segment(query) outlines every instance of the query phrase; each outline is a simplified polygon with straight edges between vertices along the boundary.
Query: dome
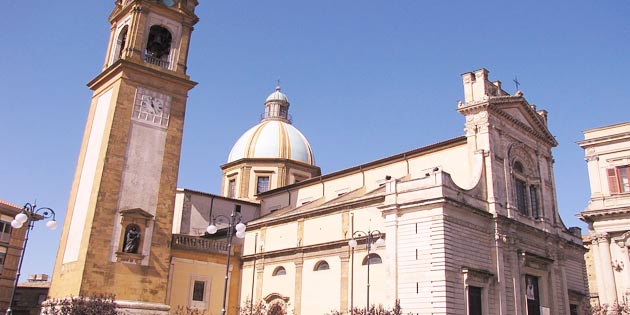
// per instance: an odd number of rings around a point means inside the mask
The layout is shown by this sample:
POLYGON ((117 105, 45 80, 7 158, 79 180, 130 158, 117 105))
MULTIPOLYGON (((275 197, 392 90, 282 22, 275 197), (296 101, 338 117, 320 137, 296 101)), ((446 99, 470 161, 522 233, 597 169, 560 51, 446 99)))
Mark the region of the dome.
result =
POLYGON ((286 95, 280 91, 280 87, 279 84, 276 88, 275 92, 271 93, 267 98, 265 101, 265 103, 272 101, 279 101, 289 103, 289 101, 286 95))
POLYGON ((244 158, 277 158, 288 159, 314 165, 315 163, 311 147, 307 140, 301 132, 289 123, 281 120, 264 120, 244 133, 238 140, 233 147, 229 155, 228 163, 244 158))

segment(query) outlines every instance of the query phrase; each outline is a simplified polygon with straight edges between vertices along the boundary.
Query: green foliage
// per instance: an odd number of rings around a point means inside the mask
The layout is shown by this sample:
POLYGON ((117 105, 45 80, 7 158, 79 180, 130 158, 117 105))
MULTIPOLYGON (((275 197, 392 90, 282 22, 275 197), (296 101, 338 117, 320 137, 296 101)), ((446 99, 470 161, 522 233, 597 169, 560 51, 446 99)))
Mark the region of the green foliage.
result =
POLYGON ((45 315, 121 315, 121 313, 117 311, 117 307, 113 296, 99 295, 98 296, 84 297, 83 296, 59 299, 53 299, 42 303, 42 314, 45 315))

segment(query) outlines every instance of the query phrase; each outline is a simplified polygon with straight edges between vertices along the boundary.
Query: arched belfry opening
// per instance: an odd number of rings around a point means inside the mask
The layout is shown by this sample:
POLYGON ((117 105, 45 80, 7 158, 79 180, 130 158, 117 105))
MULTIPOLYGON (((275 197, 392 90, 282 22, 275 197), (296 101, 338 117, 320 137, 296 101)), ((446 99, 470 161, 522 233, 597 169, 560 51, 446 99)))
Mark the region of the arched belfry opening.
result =
POLYGON ((157 65, 163 67, 168 67, 169 63, 168 58, 170 54, 172 39, 172 33, 166 28, 159 25, 153 25, 150 29, 145 52, 145 62, 157 65))
POLYGON ((126 46, 128 30, 128 26, 124 26, 120 31, 117 38, 116 57, 116 59, 121 59, 124 53, 124 50, 126 46))

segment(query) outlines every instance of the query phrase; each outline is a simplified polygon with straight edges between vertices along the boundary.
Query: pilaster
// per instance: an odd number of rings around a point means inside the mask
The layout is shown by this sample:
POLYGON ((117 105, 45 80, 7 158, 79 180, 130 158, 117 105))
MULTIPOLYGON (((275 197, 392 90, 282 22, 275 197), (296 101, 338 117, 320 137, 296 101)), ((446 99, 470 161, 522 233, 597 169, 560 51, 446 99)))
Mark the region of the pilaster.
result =
POLYGON ((302 287, 303 265, 303 260, 300 256, 300 260, 295 262, 295 292, 294 311, 294 315, 298 315, 302 314, 301 306, 302 294, 302 287))

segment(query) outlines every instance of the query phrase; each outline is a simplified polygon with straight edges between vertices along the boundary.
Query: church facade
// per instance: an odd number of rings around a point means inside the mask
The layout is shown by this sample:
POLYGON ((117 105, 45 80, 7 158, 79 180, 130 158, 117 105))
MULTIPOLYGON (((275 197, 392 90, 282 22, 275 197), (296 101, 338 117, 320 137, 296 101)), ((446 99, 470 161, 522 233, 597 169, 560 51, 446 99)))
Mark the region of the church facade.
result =
POLYGON ((261 300, 284 307, 296 314, 324 314, 334 309, 343 312, 373 304, 393 305, 398 299, 404 312, 423 314, 577 314, 587 299, 586 277, 579 229, 566 229, 558 213, 553 172, 552 148, 558 144, 547 128, 547 113, 528 103, 520 92, 512 96, 501 89, 500 82, 489 82, 487 69, 463 74, 465 100, 456 108, 465 118, 465 135, 372 162, 258 194, 261 218, 249 222, 244 246, 241 301, 261 300))
POLYGON ((288 97, 278 87, 265 101, 263 118, 235 143, 223 168, 221 195, 176 188, 188 91, 196 85, 186 73, 188 49, 196 17, 197 0, 117 0, 110 16, 111 34, 103 71, 88 84, 93 94, 50 289, 51 300, 44 306, 53 307, 56 299, 103 294, 114 294, 118 307, 127 314, 168 314, 187 307, 218 314, 225 303, 227 315, 236 313, 240 304, 260 300, 298 315, 320 315, 334 309, 343 312, 373 304, 393 305, 398 299, 405 313, 432 314, 575 314, 588 295, 580 230, 565 228, 557 210, 552 151, 557 144, 547 126, 547 113, 528 103, 520 92, 513 96, 502 90, 500 82, 491 82, 485 69, 463 74, 465 100, 456 107, 465 118, 465 135, 322 176, 307 138, 291 122, 288 97), (226 245, 227 225, 209 229, 219 217, 231 217, 234 212, 247 227, 243 240, 226 245))

